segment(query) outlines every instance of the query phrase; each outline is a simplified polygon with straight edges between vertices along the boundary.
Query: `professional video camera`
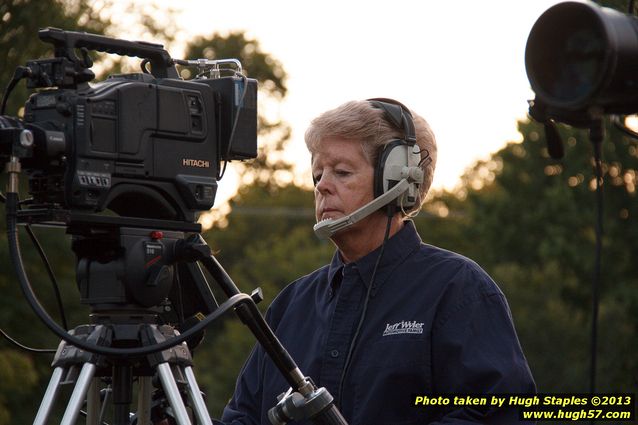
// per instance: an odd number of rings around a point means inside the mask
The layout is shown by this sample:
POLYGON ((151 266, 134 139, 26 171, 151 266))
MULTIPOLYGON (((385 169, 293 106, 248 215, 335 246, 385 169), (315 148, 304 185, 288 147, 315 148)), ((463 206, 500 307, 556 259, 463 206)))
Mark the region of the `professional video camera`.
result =
MULTIPOLYGON (((55 58, 30 61, 25 68, 18 68, 18 78, 26 78, 28 88, 57 88, 40 91, 30 97, 25 106, 24 121, 10 117, 0 117, 1 137, 0 154, 18 157, 29 174, 30 192, 38 205, 96 212, 110 209, 123 216, 193 221, 196 212, 210 209, 214 203, 221 161, 255 158, 257 153, 257 81, 236 74, 219 78, 198 78, 186 81, 179 78, 172 59, 161 45, 110 39, 104 37, 49 28, 38 32, 41 39, 55 46, 55 58), (95 75, 90 71, 91 61, 86 49, 106 51, 123 55, 144 57, 150 62, 152 72, 116 75, 96 84, 89 84, 95 75), (82 57, 76 56, 75 49, 82 49, 82 57)), ((219 62, 200 61, 199 66, 218 69, 219 62)))
MULTIPOLYGON (((614 122, 620 129, 634 137, 638 135, 624 125, 623 120, 616 117, 638 113, 638 20, 633 16, 589 2, 566 1, 552 6, 539 17, 529 34, 525 55, 526 70, 532 88, 537 96, 530 103, 530 114, 533 119, 545 124, 550 155, 561 158, 563 150, 553 123, 561 122, 578 127, 591 128, 593 123, 598 128, 600 119, 605 115, 615 115, 614 122)), ((629 1, 630 9, 633 9, 633 1, 629 1)))
POLYGON ((62 384, 75 383, 61 424, 72 425, 81 413, 91 425, 102 424, 106 401, 100 394, 112 393, 114 425, 179 424, 212 424, 192 370, 191 349, 198 343, 206 326, 232 308, 274 361, 291 388, 270 412, 274 424, 309 418, 316 424, 346 424, 328 392, 303 375, 265 321, 255 304, 261 300, 259 290, 250 295, 241 293, 200 236, 201 226, 195 222, 197 213, 213 207, 217 186, 228 161, 254 158, 257 153, 257 82, 242 75, 241 64, 235 60, 174 60, 161 45, 121 40, 96 35, 49 28, 39 31, 39 38, 54 45, 55 58, 34 60, 17 69, 3 97, 0 113, 0 160, 5 161, 8 180, 5 202, 10 256, 22 290, 31 307, 48 328, 62 339, 53 362, 54 372, 33 424, 45 425, 62 384), (90 323, 68 331, 57 324, 41 306, 24 270, 18 238, 18 224, 63 226, 72 237, 72 248, 77 258, 77 281, 82 301, 91 308, 90 323), (92 85, 90 50, 142 58, 142 72, 112 76, 92 85), (4 115, 8 97, 19 80, 26 79, 28 88, 39 90, 26 101, 23 119, 4 115), (219 306, 198 263, 204 266, 229 299, 219 306), (32 199, 20 200, 19 174, 26 170, 32 199), (178 76, 176 65, 198 67, 197 78, 186 81, 178 76), (134 415, 130 414, 133 381, 139 382, 138 409, 134 415))

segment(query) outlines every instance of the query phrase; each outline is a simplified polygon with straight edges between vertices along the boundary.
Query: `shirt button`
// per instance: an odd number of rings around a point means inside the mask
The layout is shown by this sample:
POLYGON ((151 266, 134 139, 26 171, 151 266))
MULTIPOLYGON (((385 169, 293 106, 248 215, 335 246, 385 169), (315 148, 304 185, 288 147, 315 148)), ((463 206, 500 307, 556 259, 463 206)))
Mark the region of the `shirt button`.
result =
POLYGON ((332 350, 330 353, 331 357, 336 358, 339 356, 339 351, 337 350, 332 350))

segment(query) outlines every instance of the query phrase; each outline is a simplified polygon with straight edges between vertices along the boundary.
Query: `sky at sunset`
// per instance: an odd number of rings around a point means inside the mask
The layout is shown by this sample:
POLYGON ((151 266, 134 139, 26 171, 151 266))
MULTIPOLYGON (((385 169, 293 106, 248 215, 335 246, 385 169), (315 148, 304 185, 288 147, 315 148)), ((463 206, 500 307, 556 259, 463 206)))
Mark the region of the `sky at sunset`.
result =
MULTIPOLYGON (((524 51, 528 34, 534 22, 555 0, 508 1, 502 0, 418 1, 414 0, 320 1, 263 1, 221 2, 205 0, 182 0, 177 3, 164 0, 154 0, 159 6, 168 5, 178 10, 177 23, 181 29, 177 40, 185 43, 194 35, 241 30, 260 41, 262 49, 280 60, 288 74, 288 94, 279 113, 293 128, 292 139, 287 148, 288 157, 297 163, 299 172, 310 179, 309 158, 302 138, 308 122, 317 115, 348 100, 375 97, 396 98, 427 119, 437 136, 439 156, 433 187, 452 189, 459 181, 459 176, 478 159, 485 158, 508 142, 519 140, 515 123, 526 116, 528 99, 533 97, 525 72, 524 51)), ((220 185, 220 198, 228 198, 234 189, 232 172, 220 185)))

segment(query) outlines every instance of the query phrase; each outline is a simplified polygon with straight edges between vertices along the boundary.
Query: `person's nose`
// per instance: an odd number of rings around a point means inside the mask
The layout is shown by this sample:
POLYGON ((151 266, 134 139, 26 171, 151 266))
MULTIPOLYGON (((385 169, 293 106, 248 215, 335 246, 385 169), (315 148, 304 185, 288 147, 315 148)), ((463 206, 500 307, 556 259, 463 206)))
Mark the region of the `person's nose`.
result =
POLYGON ((333 193, 335 187, 333 178, 330 173, 326 172, 321 175, 320 179, 316 182, 315 189, 316 191, 325 196, 326 194, 333 193))

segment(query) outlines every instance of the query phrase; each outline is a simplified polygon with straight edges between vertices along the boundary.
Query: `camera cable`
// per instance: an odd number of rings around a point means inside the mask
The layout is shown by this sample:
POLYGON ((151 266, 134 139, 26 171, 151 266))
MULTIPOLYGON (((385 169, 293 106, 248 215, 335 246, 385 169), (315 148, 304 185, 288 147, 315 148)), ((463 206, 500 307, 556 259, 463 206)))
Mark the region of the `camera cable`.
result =
POLYGON ((44 251, 31 226, 27 225, 25 228, 42 261, 44 264, 48 275, 52 283, 56 300, 60 314, 60 318, 65 329, 69 328, 61 296, 59 284, 52 267, 44 251))
POLYGON ((115 348, 95 345, 84 341, 70 334, 56 323, 48 314, 37 298, 29 281, 21 255, 18 238, 17 219, 17 193, 7 192, 6 213, 7 229, 10 257, 14 265, 17 277, 24 295, 33 310, 43 323, 55 334, 60 338, 70 344, 84 350, 101 355, 120 357, 135 356, 142 356, 172 348, 192 337, 222 315, 240 304, 255 304, 249 295, 240 293, 232 296, 197 324, 179 335, 149 346, 130 348, 115 348))
POLYGON ((603 222, 603 183, 602 154, 602 144, 604 137, 604 125, 602 119, 598 119, 592 123, 590 130, 590 139, 593 145, 596 186, 596 204, 597 206, 595 236, 595 254, 594 273, 592 287, 592 314, 590 360, 590 393, 594 395, 596 384, 597 356, 598 334, 598 323, 600 296, 602 252, 603 222))
MULTIPOLYGON (((51 266, 42 247, 30 226, 26 225, 26 229, 32 242, 36 248, 44 264, 48 274, 53 284, 56 300, 60 311, 61 319, 65 328, 69 327, 68 326, 61 299, 58 283, 51 266)), ((20 80, 28 76, 32 72, 28 67, 20 66, 16 68, 12 78, 4 91, 0 107, 0 115, 6 114, 6 108, 10 94, 20 80)), ((10 342, 14 345, 29 352, 40 353, 50 353, 56 351, 49 349, 38 349, 29 347, 22 344, 7 334, 4 330, 0 329, 0 333, 10 342)), ((7 198, 4 194, 0 193, 0 202, 6 204, 7 198)))
POLYGON ((6 88, 2 98, 2 102, 0 108, 0 115, 4 115, 5 113, 8 100, 10 94, 20 80, 28 76, 32 71, 27 67, 22 66, 18 66, 15 71, 13 76, 6 88))
POLYGON ((341 403, 343 394, 343 388, 353 354, 357 345, 357 341, 364 322, 368 307, 369 301, 371 297, 371 290, 374 285, 377 271, 380 263, 383 256, 384 250, 388 240, 393 216, 394 208, 388 206, 387 211, 387 222, 383 241, 381 246, 380 251, 374 266, 372 276, 368 286, 362 310, 358 324, 349 347, 344 366, 340 379, 339 385, 338 400, 337 406, 341 407, 341 403))
MULTIPOLYGON (((28 234, 39 255, 42 260, 48 275, 53 285, 56 300, 60 313, 62 323, 64 327, 68 329, 68 325, 60 293, 59 286, 51 265, 42 247, 30 226, 26 225, 25 227, 28 234)), ((18 66, 15 71, 3 94, 2 101, 0 108, 0 115, 4 115, 10 94, 20 80, 31 75, 31 69, 24 66, 18 66)), ((6 203, 6 196, 0 192, 0 202, 6 203)), ((18 199, 18 209, 20 205, 20 203, 18 199)))
POLYGON ((52 354, 57 351, 54 349, 34 348, 26 346, 22 344, 13 338, 2 329, 0 327, 0 334, 10 343, 16 347, 24 351, 36 354, 52 354))
MULTIPOLYGON (((59 286, 51 265, 43 249, 31 227, 27 225, 26 228, 28 234, 31 240, 39 254, 44 264, 48 274, 52 282, 56 299, 60 312, 61 320, 65 328, 68 328, 66 317, 60 294, 59 286)), ((10 336, 7 332, 0 328, 0 334, 8 341, 15 346, 25 351, 35 353, 55 353, 56 349, 45 349, 29 347, 22 344, 18 341, 10 336)), ((6 196, 0 192, 0 202, 6 203, 6 196)))

